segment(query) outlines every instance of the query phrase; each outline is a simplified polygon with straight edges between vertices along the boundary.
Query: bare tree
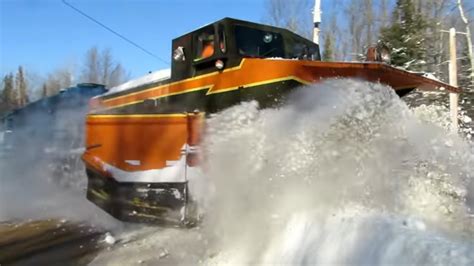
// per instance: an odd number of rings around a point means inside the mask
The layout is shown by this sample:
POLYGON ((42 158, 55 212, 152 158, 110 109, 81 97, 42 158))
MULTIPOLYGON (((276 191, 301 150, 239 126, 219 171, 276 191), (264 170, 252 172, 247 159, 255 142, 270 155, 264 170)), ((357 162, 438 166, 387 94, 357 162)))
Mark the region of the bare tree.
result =
POLYGON ((379 29, 385 27, 386 27, 389 22, 390 19, 388 11, 389 9, 389 0, 382 0, 378 1, 379 5, 378 14, 378 19, 377 17, 378 24, 377 28, 379 29))
POLYGON ((113 70, 111 71, 110 76, 108 80, 108 83, 109 87, 113 87, 118 85, 126 81, 129 77, 125 70, 122 66, 121 64, 116 64, 113 70))
POLYGON ((100 75, 101 73, 100 83, 106 85, 110 86, 112 84, 109 84, 110 82, 111 75, 114 67, 112 55, 110 49, 104 49, 101 54, 100 67, 100 75))
POLYGON ((472 43, 470 27, 470 22, 466 15, 464 11, 463 4, 462 0, 457 0, 457 6, 462 20, 465 25, 465 33, 468 51, 469 60, 471 65, 470 73, 471 81, 471 85, 474 84, 474 57, 472 43))
POLYGON ((373 6, 373 1, 371 0, 364 0, 363 5, 364 9, 366 10, 365 17, 365 22, 366 39, 365 41, 367 46, 372 44, 374 35, 373 28, 374 21, 373 6))
POLYGON ((265 4, 266 6, 267 14, 265 18, 265 21, 275 26, 286 28, 301 35, 305 37, 310 38, 312 31, 312 10, 314 2, 311 0, 266 0, 265 4))
POLYGON ((10 74, 5 75, 2 83, 3 87, 1 95, 0 94, 2 101, 2 106, 0 106, 1 111, 4 112, 13 109, 17 107, 17 93, 15 89, 14 78, 13 73, 8 73, 10 74))
POLYGON ((43 84, 41 96, 44 97, 51 96, 56 94, 62 89, 67 88, 72 86, 74 82, 74 69, 73 65, 66 65, 56 69, 54 72, 49 74, 44 84, 43 84))
POLYGON ((60 80, 53 74, 49 74, 43 86, 42 97, 46 97, 54 95, 58 93, 62 87, 60 80))
POLYGON ((115 62, 110 49, 106 49, 99 51, 97 47, 91 47, 86 54, 85 61, 83 67, 82 75, 80 79, 84 82, 102 84, 109 88, 115 86, 124 82, 128 77, 124 69, 120 63, 115 62))
POLYGON ((43 83, 41 90, 41 98, 49 97, 48 96, 48 88, 46 84, 47 83, 43 83))
POLYGON ((374 4, 372 0, 352 0, 347 2, 344 11, 347 18, 347 25, 351 46, 351 50, 350 59, 359 59, 360 55, 364 54, 367 47, 374 44, 374 42, 378 37, 378 33, 379 29, 377 24, 375 22, 376 20, 374 10, 374 4))
POLYGON ((73 79, 74 73, 72 69, 65 67, 67 68, 61 68, 57 70, 56 71, 54 74, 59 82, 62 88, 66 88, 72 86, 73 84, 73 79))
POLYGON ((94 46, 87 51, 85 59, 83 71, 82 76, 82 80, 92 83, 100 83, 100 64, 99 62, 100 58, 98 48, 94 46))
POLYGON ((341 38, 343 35, 337 23, 338 19, 338 12, 332 12, 327 14, 325 18, 326 23, 322 24, 322 36, 321 34, 322 40, 322 61, 328 61, 343 60, 345 53, 343 47, 344 43, 344 39, 341 38))
POLYGON ((27 70, 29 71, 25 71, 25 75, 26 81, 28 85, 28 97, 30 101, 31 102, 36 100, 40 98, 42 98, 42 86, 44 85, 45 81, 45 77, 35 72, 30 69, 27 70))
POLYGON ((322 55, 322 60, 325 61, 333 61, 334 59, 334 38, 332 34, 331 33, 327 33, 324 39, 324 41, 323 45, 324 49, 322 55))
POLYGON ((348 4, 344 10, 345 11, 348 23, 348 31, 350 36, 351 44, 351 59, 353 59, 360 53, 361 49, 361 37, 363 29, 363 19, 361 15, 360 1, 356 0, 351 0, 348 4))

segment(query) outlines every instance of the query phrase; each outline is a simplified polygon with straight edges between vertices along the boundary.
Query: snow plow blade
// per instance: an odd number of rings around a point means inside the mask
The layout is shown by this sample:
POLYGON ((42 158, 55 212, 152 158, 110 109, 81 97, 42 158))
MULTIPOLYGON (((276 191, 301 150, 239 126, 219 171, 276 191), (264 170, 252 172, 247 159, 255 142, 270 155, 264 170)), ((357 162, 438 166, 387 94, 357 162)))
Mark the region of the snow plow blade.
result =
POLYGON ((432 78, 425 76, 424 73, 411 72, 403 70, 397 68, 383 63, 373 62, 350 63, 344 62, 308 62, 303 64, 305 69, 304 74, 311 76, 303 79, 316 82, 322 79, 333 78, 352 78, 385 84, 391 86, 400 97, 415 89, 430 91, 444 91, 454 93, 460 93, 461 89, 432 78))
POLYGON ((121 183, 109 178, 102 178, 97 174, 88 169, 88 178, 87 199, 89 200, 104 210, 117 219, 128 222, 138 222, 171 225, 190 223, 185 217, 186 209, 188 205, 187 198, 187 183, 139 183, 129 182, 121 183))

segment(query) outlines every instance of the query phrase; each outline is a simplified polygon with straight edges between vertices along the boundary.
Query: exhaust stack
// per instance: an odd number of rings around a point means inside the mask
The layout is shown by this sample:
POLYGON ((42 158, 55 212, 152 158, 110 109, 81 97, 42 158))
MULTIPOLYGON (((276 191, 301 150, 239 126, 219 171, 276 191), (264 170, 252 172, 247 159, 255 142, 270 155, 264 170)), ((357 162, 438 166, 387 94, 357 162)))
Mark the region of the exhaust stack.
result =
POLYGON ((313 33, 313 42, 319 45, 319 37, 320 29, 321 17, 320 0, 315 0, 315 2, 313 14, 313 20, 314 24, 313 33))

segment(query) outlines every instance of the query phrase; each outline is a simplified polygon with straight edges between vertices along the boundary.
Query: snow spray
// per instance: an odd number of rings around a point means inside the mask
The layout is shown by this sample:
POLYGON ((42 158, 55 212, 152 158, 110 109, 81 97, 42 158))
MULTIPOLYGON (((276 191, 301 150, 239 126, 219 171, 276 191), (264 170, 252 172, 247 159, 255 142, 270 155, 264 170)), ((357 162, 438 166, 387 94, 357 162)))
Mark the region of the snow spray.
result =
POLYGON ((20 110, 20 115, 13 117, 15 123, 12 132, 13 142, 10 149, 3 152, 0 161, 0 221, 9 221, 35 219, 66 219, 93 222, 97 225, 111 226, 117 222, 85 199, 87 180, 83 163, 80 158, 83 151, 83 141, 85 117, 87 113, 87 104, 71 106, 71 102, 65 102, 63 106, 59 105, 55 111, 47 112, 46 108, 31 111, 27 110, 28 114, 22 114, 20 110))
POLYGON ((205 262, 212 265, 266 264, 321 265, 472 265, 474 261, 474 220, 473 216, 474 170, 474 153, 472 147, 457 135, 449 132, 442 119, 430 121, 430 108, 409 109, 390 87, 379 84, 343 79, 337 79, 299 88, 281 108, 260 110, 256 102, 247 102, 229 109, 207 120, 206 136, 203 147, 209 184, 207 211, 203 226, 208 234, 215 236, 210 248, 215 249, 218 255, 205 262))

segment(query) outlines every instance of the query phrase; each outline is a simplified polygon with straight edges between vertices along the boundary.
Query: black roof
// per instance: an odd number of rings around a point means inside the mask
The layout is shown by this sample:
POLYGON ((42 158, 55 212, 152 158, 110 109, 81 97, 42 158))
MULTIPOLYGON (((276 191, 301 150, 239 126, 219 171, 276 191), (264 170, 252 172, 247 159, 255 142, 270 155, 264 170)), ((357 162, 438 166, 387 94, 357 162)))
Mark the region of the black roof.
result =
POLYGON ((312 40, 310 40, 298 34, 287 29, 269 25, 267 24, 258 23, 227 17, 221 19, 204 25, 196 29, 189 32, 185 33, 175 39, 182 37, 181 36, 193 33, 198 31, 208 26, 221 23, 224 24, 233 24, 242 25, 259 28, 263 28, 270 31, 279 32, 283 33, 284 32, 287 34, 292 34, 300 36, 300 37, 312 42, 312 40))

